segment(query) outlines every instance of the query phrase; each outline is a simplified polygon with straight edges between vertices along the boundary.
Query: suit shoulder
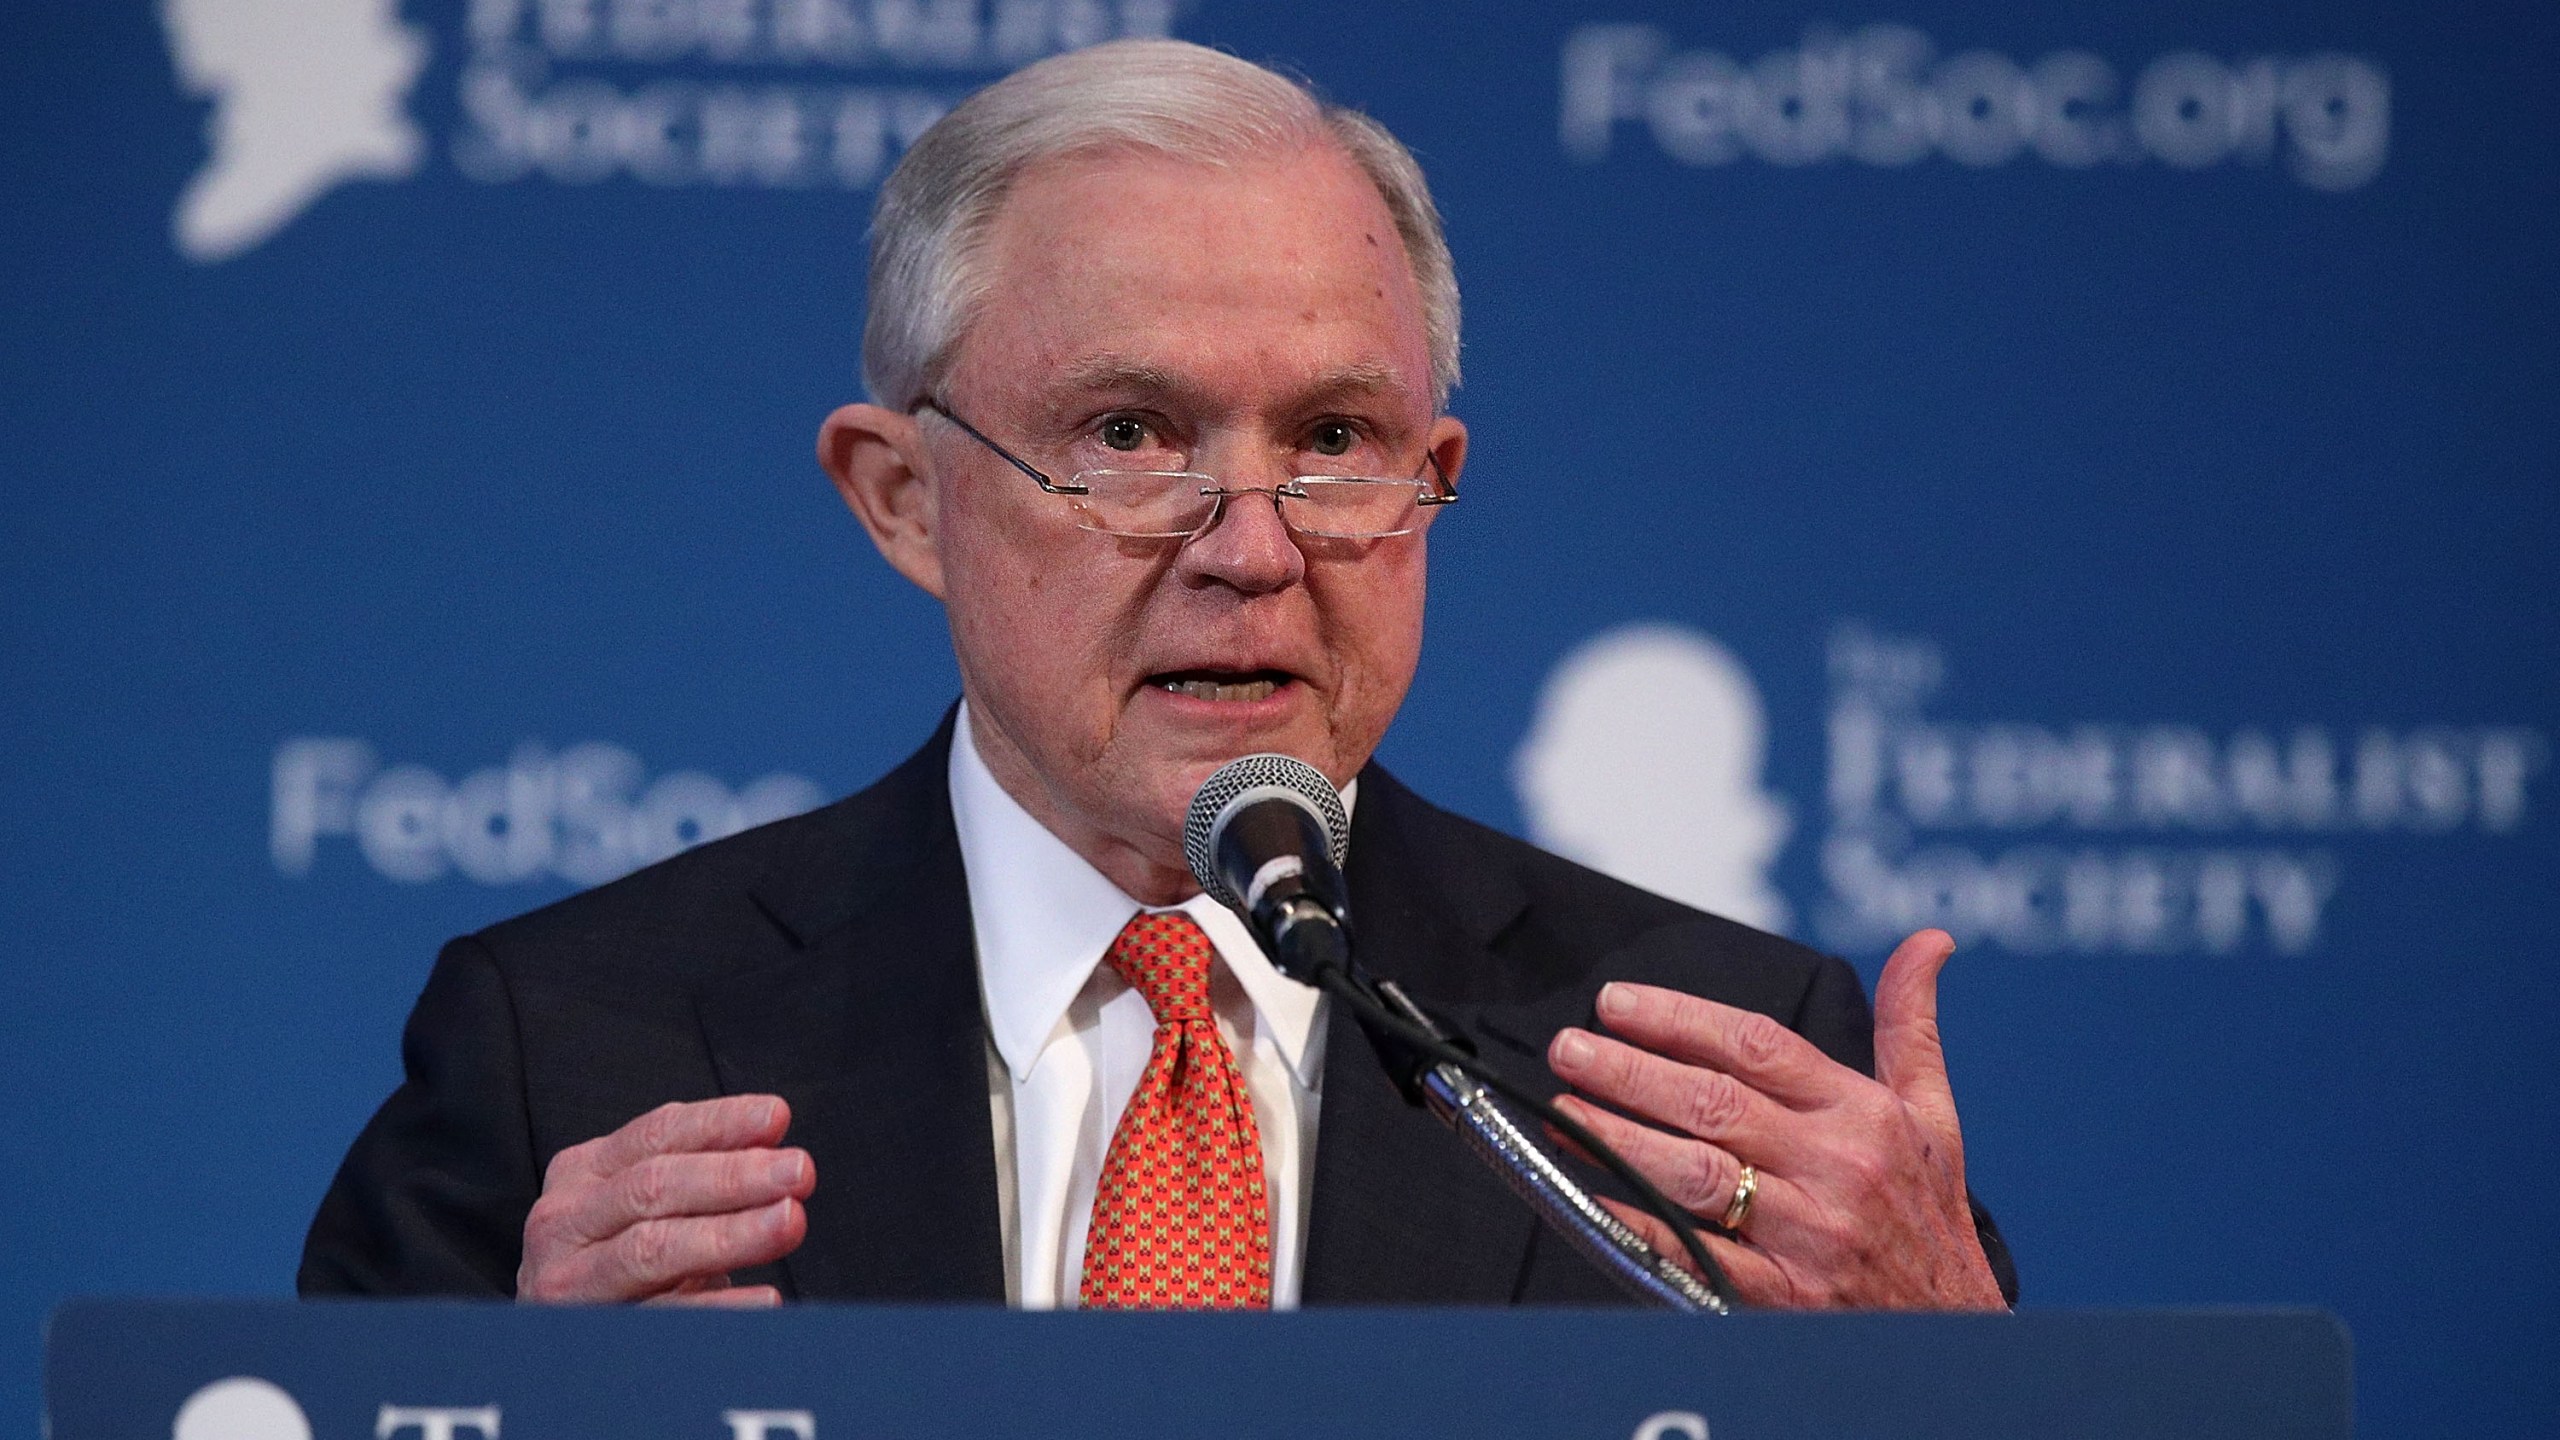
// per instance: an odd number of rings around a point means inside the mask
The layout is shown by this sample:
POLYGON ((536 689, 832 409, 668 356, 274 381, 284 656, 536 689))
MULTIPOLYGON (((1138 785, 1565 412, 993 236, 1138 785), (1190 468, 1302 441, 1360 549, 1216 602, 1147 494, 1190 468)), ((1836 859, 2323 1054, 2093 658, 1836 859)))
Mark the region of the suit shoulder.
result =
POLYGON ((782 819, 700 845, 612 880, 486 927, 471 936, 503 969, 546 968, 592 956, 626 969, 696 975, 711 970, 775 929, 754 899, 758 880, 818 839, 824 810, 782 819))
POLYGON ((892 884, 950 830, 945 773, 949 721, 925 747, 868 788, 828 805, 702 844, 604 884, 488 927, 473 936, 510 973, 606 967, 631 978, 693 980, 777 959, 874 891, 892 884))

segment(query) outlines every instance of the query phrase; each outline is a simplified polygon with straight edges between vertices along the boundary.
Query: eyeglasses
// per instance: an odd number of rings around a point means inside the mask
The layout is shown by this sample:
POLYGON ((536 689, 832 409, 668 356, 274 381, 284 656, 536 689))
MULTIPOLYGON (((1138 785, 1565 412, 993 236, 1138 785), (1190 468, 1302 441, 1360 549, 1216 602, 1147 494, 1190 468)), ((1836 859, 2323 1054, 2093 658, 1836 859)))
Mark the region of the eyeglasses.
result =
POLYGON ((1005 448, 936 400, 920 400, 914 409, 935 411, 1054 496, 1068 497, 1080 528, 1128 539, 1189 539, 1216 524, 1229 497, 1269 495, 1282 521, 1295 534, 1336 539, 1384 538, 1413 532, 1422 508, 1454 503, 1459 495, 1432 455, 1424 453, 1433 483, 1425 483, 1419 474, 1404 479, 1305 474, 1271 487, 1228 487, 1204 472, 1101 469, 1078 471, 1062 484, 1005 448))

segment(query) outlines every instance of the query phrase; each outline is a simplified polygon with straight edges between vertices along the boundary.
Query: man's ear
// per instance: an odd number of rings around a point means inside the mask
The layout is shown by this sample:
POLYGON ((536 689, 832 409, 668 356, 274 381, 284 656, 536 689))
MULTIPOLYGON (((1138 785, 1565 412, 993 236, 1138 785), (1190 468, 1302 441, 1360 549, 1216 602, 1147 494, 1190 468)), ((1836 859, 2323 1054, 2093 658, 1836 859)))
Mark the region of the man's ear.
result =
POLYGON ((938 549, 938 511, 916 418, 865 402, 841 406, 826 419, 818 437, 816 455, 884 558, 904 576, 938 599, 943 598, 943 571, 938 549))
POLYGON ((1429 452, 1440 474, 1446 478, 1453 490, 1457 487, 1466 460, 1469 438, 1464 424, 1455 417, 1444 414, 1436 418, 1429 433, 1429 452))

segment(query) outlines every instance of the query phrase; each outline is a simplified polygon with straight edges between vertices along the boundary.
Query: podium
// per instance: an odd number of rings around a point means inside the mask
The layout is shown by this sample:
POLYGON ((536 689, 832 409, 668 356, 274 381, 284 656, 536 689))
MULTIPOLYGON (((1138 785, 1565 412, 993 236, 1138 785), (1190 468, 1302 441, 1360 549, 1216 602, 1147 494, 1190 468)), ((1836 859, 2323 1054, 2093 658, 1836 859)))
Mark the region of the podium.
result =
POLYGON ((1586 1437, 1590 1440, 1857 1440, 2346 1437, 2352 1433, 2349 1338, 2335 1318, 2311 1311, 2059 1312, 1996 1316, 1746 1314, 1728 1318, 1626 1312, 1339 1310, 1274 1315, 1013 1313, 990 1308, 807 1305, 754 1313, 462 1303, 96 1300, 65 1304, 47 1325, 45 1391, 49 1440, 872 1440, 948 1437, 1586 1437))

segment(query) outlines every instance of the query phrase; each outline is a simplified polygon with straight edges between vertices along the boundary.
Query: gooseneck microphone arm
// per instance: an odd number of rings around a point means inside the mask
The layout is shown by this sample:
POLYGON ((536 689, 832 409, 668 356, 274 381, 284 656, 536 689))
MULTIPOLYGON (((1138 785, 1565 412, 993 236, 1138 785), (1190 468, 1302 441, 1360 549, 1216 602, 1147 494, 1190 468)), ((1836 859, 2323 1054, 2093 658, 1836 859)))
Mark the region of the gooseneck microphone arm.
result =
POLYGON ((1447 1123, 1547 1225, 1630 1294, 1671 1309, 1726 1314, 1740 1302, 1688 1216, 1587 1128, 1477 1059, 1469 1042, 1427 1014, 1393 983, 1368 977, 1352 959, 1347 897, 1338 866, 1349 827, 1335 792, 1319 771, 1287 757, 1257 754, 1232 763, 1210 777, 1195 797, 1186 829, 1186 856, 1206 891, 1243 915, 1281 973, 1322 989, 1349 1008, 1405 1099, 1447 1123), (1661 1254, 1581 1187, 1510 1114, 1500 1100, 1507 1099, 1599 1161, 1677 1238, 1695 1273, 1661 1254))
POLYGON ((1280 964, 1285 974, 1308 980, 1350 1007, 1402 1094, 1449 1126, 1553 1230, 1628 1293, 1675 1310, 1727 1313, 1738 1304, 1729 1283, 1685 1216, 1642 1175, 1578 1122, 1483 1064, 1464 1040, 1430 1017, 1392 982, 1365 977, 1349 961, 1346 945, 1323 946, 1315 937, 1343 934, 1337 926, 1301 912, 1288 932, 1302 970, 1280 964), (1590 1195, 1518 1123, 1496 1096, 1519 1106, 1598 1160, 1678 1237, 1696 1273, 1662 1255, 1590 1195), (1340 959, 1320 953, 1328 947, 1342 952, 1340 959))

